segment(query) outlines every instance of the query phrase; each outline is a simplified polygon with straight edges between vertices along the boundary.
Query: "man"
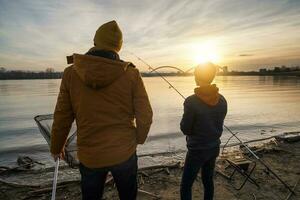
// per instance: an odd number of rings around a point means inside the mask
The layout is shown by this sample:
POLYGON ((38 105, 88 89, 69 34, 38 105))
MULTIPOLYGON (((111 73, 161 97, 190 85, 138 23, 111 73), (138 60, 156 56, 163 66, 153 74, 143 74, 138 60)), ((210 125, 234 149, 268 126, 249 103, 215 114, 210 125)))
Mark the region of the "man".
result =
POLYGON ((73 54, 73 60, 74 64, 65 69, 61 83, 60 89, 54 114, 54 121, 52 129, 51 146, 51 152, 55 160, 61 157, 68 134, 72 123, 75 118, 77 129, 77 135, 78 157, 80 165, 82 196, 83 200, 97 200, 101 199, 107 174, 111 172, 117 187, 118 192, 121 200, 132 200, 136 199, 137 191, 137 163, 136 148, 138 144, 144 144, 152 122, 152 111, 146 91, 139 72, 132 63, 121 61, 118 54, 122 45, 122 33, 118 25, 115 21, 111 21, 99 27, 94 38, 94 47, 89 50, 85 55, 73 54))
POLYGON ((195 81, 198 86, 194 90, 194 94, 187 98, 184 103, 184 112, 180 126, 182 131, 186 136, 187 145, 188 151, 186 157, 181 184, 181 200, 192 200, 192 185, 201 167, 202 168, 201 173, 202 182, 204 186, 204 200, 213 200, 214 190, 213 176, 216 158, 219 154, 220 139, 223 129, 223 125, 227 110, 227 104, 225 99, 222 95, 218 93, 218 89, 215 84, 211 84, 216 74, 217 67, 209 62, 196 68, 194 73, 195 77, 195 81))

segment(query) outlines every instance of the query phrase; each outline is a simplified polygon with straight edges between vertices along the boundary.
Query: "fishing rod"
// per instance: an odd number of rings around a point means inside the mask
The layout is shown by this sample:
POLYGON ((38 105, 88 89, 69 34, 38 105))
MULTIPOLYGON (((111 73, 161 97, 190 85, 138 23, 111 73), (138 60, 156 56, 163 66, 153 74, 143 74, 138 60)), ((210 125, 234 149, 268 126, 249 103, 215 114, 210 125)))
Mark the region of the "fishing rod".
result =
MULTIPOLYGON (((234 137, 240 142, 240 145, 244 146, 249 152, 250 154, 254 156, 255 159, 265 167, 268 171, 269 172, 274 175, 276 179, 284 185, 284 187, 288 189, 291 193, 295 195, 295 194, 294 190, 277 175, 264 161, 260 159, 260 157, 255 154, 248 146, 248 145, 243 142, 229 127, 224 124, 224 128, 229 131, 232 135, 234 137)), ((148 66, 149 70, 151 70, 151 72, 154 72, 160 77, 168 84, 170 89, 174 89, 176 93, 180 95, 185 101, 186 97, 175 88, 165 77, 149 64, 141 58, 133 53, 128 51, 128 52, 139 60, 147 66, 148 66)))
POLYGON ((58 176, 59 164, 60 158, 57 158, 55 162, 55 168, 53 182, 52 189, 52 193, 51 200, 55 200, 56 198, 56 194, 57 182, 58 176))

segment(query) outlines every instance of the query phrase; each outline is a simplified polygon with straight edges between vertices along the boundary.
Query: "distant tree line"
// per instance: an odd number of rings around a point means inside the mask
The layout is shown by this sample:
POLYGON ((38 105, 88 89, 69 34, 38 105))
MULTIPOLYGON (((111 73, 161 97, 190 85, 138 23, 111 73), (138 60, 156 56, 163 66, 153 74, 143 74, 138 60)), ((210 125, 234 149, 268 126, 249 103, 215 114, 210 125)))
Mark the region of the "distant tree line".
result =
MULTIPOLYGON (((62 77, 63 73, 64 72, 54 72, 56 71, 52 68, 48 68, 44 71, 37 72, 33 71, 13 70, 9 70, 9 71, 2 67, 0 67, 0 80, 4 80, 21 79, 59 79, 62 77)), ((193 74, 191 73, 169 72, 159 72, 164 76, 188 76, 193 74)), ((158 76, 158 74, 154 72, 152 73, 143 72, 140 74, 144 77, 151 77, 158 76)))
POLYGON ((0 68, 0 80, 22 79, 60 79, 62 76, 63 72, 55 72, 53 68, 48 68, 44 71, 37 72, 31 71, 13 70, 6 70, 5 68, 1 67, 0 68))
POLYGON ((265 72, 271 73, 276 72, 274 73, 287 72, 299 72, 300 70, 300 66, 288 67, 287 67, 284 65, 280 66, 282 67, 275 67, 272 69, 262 68, 258 71, 260 72, 267 73, 265 72))
MULTIPOLYGON (((0 67, 0 80, 21 79, 58 79, 62 78, 63 72, 57 72, 52 68, 48 68, 44 71, 36 72, 32 71, 12 70, 6 70, 4 67, 0 67)), ((263 68, 258 71, 250 71, 246 72, 240 71, 228 71, 228 66, 224 66, 222 71, 218 72, 218 75, 225 76, 241 76, 245 75, 250 76, 258 76, 263 75, 261 76, 270 75, 272 76, 279 75, 300 76, 300 68, 299 66, 293 67, 286 67, 284 66, 280 67, 276 67, 273 69, 269 69, 263 68)), ((142 77, 152 77, 159 76, 159 75, 160 74, 164 76, 190 76, 194 74, 191 72, 184 73, 177 71, 179 72, 160 72, 158 74, 155 72, 149 73, 151 72, 141 72, 142 77)))
MULTIPOLYGON (((175 72, 159 72, 160 75, 165 76, 189 76, 193 75, 193 73, 189 73, 175 72)), ((155 72, 141 72, 141 76, 144 77, 155 77, 160 76, 155 72)))

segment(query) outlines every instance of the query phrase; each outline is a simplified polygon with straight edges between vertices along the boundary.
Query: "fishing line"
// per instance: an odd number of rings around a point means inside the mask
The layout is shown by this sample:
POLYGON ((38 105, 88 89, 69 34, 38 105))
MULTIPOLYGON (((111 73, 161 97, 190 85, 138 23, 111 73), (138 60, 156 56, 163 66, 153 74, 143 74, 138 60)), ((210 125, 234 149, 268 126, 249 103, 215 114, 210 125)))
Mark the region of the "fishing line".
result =
POLYGON ((225 149, 229 143, 229 142, 234 136, 235 135, 239 133, 238 132, 234 134, 234 135, 230 136, 226 142, 223 146, 221 154, 223 154, 223 153, 225 149))
POLYGON ((184 99, 186 99, 186 97, 177 90, 165 77, 154 68, 151 66, 146 62, 142 59, 134 54, 130 52, 129 53, 133 55, 139 60, 146 65, 153 71, 151 72, 154 72, 166 82, 168 83, 170 89, 172 88, 184 99))
MULTIPOLYGON (((271 174, 273 174, 278 181, 293 194, 295 195, 295 193, 293 189, 286 183, 262 160, 248 147, 248 145, 243 142, 237 135, 237 133, 234 133, 229 127, 224 124, 224 128, 232 134, 232 137, 236 138, 240 143, 240 145, 244 146, 250 154, 252 154, 256 160, 260 162, 271 174)), ((135 54, 129 51, 126 51, 135 57, 147 66, 148 66, 149 70, 151 69, 154 72, 160 77, 168 84, 170 89, 172 88, 178 94, 185 100, 186 98, 183 94, 178 91, 165 77, 149 64, 141 58, 135 54)))

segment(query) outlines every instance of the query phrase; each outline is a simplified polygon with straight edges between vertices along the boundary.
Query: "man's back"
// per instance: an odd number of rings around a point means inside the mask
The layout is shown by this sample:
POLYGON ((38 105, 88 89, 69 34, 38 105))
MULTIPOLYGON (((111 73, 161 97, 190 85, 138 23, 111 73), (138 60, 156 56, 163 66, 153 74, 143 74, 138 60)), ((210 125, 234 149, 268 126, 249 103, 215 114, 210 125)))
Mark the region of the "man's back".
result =
MULTIPOLYGON (((54 117, 53 132, 57 132, 63 128, 69 126, 69 121, 76 118, 77 130, 78 157, 81 163, 88 167, 95 168, 114 165, 126 160, 135 152, 137 143, 144 143, 152 120, 152 112, 146 92, 138 70, 130 63, 105 58, 97 56, 75 54, 73 57, 75 64, 65 69, 61 87, 61 93, 58 98, 58 102, 54 117), (137 128, 134 122, 135 117, 136 118, 137 128), (94 158, 99 157, 99 159, 94 158)), ((62 146, 58 144, 52 148, 59 150, 62 146)), ((57 141, 56 137, 60 136, 55 133, 53 140, 57 141)))

